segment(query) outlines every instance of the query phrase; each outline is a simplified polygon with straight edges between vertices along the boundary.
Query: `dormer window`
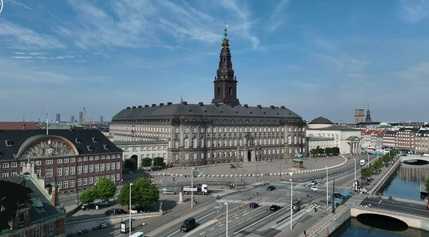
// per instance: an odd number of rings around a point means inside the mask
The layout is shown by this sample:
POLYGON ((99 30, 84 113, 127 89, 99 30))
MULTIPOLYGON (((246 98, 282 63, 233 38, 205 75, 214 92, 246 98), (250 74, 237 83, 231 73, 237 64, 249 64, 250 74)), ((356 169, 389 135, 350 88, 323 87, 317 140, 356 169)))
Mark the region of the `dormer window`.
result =
POLYGON ((14 144, 14 141, 10 140, 5 140, 5 143, 6 147, 10 147, 14 146, 15 142, 14 144))
POLYGON ((110 150, 109 149, 107 145, 108 144, 103 144, 103 149, 106 151, 110 150))
POLYGON ((97 141, 96 137, 92 137, 91 139, 94 144, 98 142, 97 141))
POLYGON ((78 144, 82 143, 81 142, 79 138, 77 136, 75 139, 75 143, 78 144))
POLYGON ((93 147, 90 145, 88 145, 86 146, 88 151, 90 152, 93 151, 93 147))

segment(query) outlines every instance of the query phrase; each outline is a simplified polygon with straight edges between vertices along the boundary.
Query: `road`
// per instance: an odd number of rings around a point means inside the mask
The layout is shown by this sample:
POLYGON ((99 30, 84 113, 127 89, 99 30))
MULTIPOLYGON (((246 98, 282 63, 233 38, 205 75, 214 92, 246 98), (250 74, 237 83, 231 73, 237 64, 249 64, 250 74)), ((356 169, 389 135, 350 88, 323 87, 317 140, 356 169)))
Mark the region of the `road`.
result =
POLYGON ((362 201, 361 206, 376 208, 394 211, 408 214, 421 216, 424 217, 428 217, 429 215, 429 211, 426 207, 425 205, 406 202, 404 202, 396 200, 383 199, 380 197, 369 197, 367 198, 366 198, 362 201))
MULTIPOLYGON (((213 197, 208 197, 193 209, 189 209, 189 203, 181 204, 163 216, 136 222, 137 227, 134 231, 139 231, 143 230, 149 236, 156 237, 160 236, 164 237, 185 236, 220 236, 225 235, 225 201, 229 203, 229 232, 231 236, 273 236, 288 225, 290 214, 290 186, 289 177, 285 177, 281 180, 273 181, 265 180, 261 176, 261 183, 268 182, 277 188, 273 191, 266 191, 267 184, 250 188, 243 192, 238 191, 224 196, 221 200, 217 200, 213 197), (191 235, 179 231, 180 226, 187 217, 194 217, 201 226, 191 235), (269 207, 274 204, 284 207, 276 212, 270 212, 269 207), (247 203, 255 202, 261 206, 252 210, 247 203)), ((313 202, 318 202, 323 209, 326 205, 326 183, 325 181, 326 173, 322 171, 318 173, 304 174, 293 176, 294 190, 294 200, 300 199, 308 206, 313 202), (311 191, 308 186, 309 182, 315 178, 319 181, 319 191, 311 191)), ((344 166, 330 170, 329 173, 330 182, 329 187, 331 192, 333 176, 336 182, 336 187, 350 189, 354 174, 354 162, 351 158, 344 166)), ((117 224, 102 230, 95 231, 80 236, 123 236, 119 231, 119 225, 117 224)), ((306 211, 299 212, 295 215, 305 218, 307 208, 306 211)))

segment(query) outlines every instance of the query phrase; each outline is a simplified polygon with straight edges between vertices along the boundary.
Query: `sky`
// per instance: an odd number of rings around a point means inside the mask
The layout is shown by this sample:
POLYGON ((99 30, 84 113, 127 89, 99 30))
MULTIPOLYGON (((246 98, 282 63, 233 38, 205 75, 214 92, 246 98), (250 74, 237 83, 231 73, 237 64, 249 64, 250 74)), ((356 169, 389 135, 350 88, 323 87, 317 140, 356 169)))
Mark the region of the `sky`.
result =
POLYGON ((259 1, 227 0, 200 1, 134 0, 3 0, 4 4, 0 17, 0 120, 44 120, 48 112, 51 120, 60 112, 63 120, 68 120, 85 106, 90 119, 98 120, 102 114, 107 120, 126 106, 178 102, 182 99, 192 103, 210 103, 213 96, 213 81, 216 71, 224 28, 227 24, 234 69, 238 80, 238 96, 242 104, 257 105, 284 105, 308 120, 322 115, 336 122, 352 122, 354 107, 370 107, 374 121, 429 121, 429 0, 365 0, 355 1, 333 0, 279 0, 259 1))

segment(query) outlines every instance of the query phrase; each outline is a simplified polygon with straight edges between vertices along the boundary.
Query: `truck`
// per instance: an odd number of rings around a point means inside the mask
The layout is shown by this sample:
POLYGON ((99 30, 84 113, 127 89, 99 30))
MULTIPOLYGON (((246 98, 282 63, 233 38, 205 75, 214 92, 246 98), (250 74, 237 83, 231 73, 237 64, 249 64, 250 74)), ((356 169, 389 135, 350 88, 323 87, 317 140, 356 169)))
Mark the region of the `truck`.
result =
POLYGON ((193 194, 202 195, 207 195, 209 191, 208 190, 208 185, 206 184, 196 184, 198 185, 194 185, 194 187, 188 186, 184 186, 182 189, 182 190, 184 193, 185 194, 191 194, 193 191, 193 194))

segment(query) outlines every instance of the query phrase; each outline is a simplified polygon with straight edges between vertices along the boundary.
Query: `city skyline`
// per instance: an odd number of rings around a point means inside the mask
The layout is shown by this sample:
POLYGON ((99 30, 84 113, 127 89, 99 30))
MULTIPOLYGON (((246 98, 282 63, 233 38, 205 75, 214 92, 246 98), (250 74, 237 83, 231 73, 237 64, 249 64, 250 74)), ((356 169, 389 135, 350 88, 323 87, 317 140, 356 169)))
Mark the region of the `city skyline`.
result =
POLYGON ((6 46, 0 49, 0 79, 2 83, 0 90, 0 106, 3 110, 0 120, 34 120, 58 113, 64 118, 76 115, 84 105, 96 121, 102 113, 107 120, 123 107, 184 100, 194 103, 212 101, 212 89, 209 85, 214 79, 224 26, 228 24, 235 72, 239 81, 238 92, 241 104, 285 105, 309 120, 322 115, 334 121, 352 122, 354 109, 369 104, 374 121, 429 121, 429 112, 421 110, 418 101, 427 101, 429 96, 427 92, 429 67, 427 32, 429 7, 428 1, 386 1, 350 3, 339 1, 274 1, 265 4, 243 1, 218 1, 209 3, 156 1, 63 1, 26 2, 15 0, 6 0, 0 18, 0 43, 6 46))

